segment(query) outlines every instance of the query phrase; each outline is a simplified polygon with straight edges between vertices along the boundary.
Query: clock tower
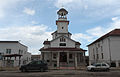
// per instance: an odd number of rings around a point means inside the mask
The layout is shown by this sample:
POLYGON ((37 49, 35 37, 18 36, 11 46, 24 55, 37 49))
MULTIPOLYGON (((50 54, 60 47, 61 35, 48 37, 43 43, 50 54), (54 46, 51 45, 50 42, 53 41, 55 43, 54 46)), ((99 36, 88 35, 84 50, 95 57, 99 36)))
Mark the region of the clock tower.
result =
POLYGON ((58 20, 56 20, 57 29, 57 33, 68 33, 68 29, 69 21, 68 22, 67 17, 68 11, 63 8, 62 8, 57 12, 58 16, 58 20))

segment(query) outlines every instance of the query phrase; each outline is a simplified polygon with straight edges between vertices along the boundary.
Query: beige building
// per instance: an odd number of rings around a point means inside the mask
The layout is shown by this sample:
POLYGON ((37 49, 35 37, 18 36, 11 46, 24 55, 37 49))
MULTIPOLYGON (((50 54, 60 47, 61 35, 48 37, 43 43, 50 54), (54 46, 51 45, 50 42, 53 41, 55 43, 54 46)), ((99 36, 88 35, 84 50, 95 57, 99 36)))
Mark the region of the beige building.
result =
POLYGON ((71 40, 71 35, 72 35, 68 30, 69 20, 68 22, 67 17, 68 11, 67 11, 63 8, 62 8, 57 12, 58 16, 58 20, 56 20, 57 29, 56 31, 52 33, 52 40, 50 41, 47 40, 43 42, 44 45, 45 46, 40 49, 41 53, 41 59, 47 61, 50 68, 58 68, 58 69, 67 67, 70 68, 78 68, 85 65, 85 51, 87 50, 84 50, 81 48, 80 47, 81 44, 78 42, 72 39, 71 40))
POLYGON ((14 67, 21 66, 21 65, 29 63, 31 60, 31 53, 28 52, 28 47, 22 44, 18 41, 0 41, 0 51, 1 57, 2 57, 0 61, 0 65, 3 67, 14 67))
POLYGON ((110 64, 112 66, 116 67, 120 67, 120 29, 116 29, 104 35, 96 40, 90 44, 88 45, 89 55, 89 64, 91 64, 97 62, 106 62, 110 64))

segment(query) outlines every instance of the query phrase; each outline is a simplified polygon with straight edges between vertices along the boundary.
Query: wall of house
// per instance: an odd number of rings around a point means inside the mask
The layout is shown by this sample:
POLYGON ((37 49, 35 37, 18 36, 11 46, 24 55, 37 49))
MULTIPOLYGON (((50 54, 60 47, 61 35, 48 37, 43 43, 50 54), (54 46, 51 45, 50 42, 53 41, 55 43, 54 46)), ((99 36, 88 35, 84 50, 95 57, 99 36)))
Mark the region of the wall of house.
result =
POLYGON ((110 44, 111 56, 112 60, 120 60, 120 36, 111 36, 110 39, 110 44))
POLYGON ((89 54, 89 64, 96 62, 97 62, 97 59, 98 61, 99 62, 106 62, 110 64, 110 62, 112 62, 116 63, 117 66, 120 66, 119 64, 120 62, 120 37, 118 36, 110 36, 106 38, 105 39, 95 43, 95 44, 88 46, 89 54), (97 52, 99 56, 99 58, 98 60, 97 57, 97 52), (101 54, 101 53, 103 53, 103 59, 101 54), (98 51, 96 51, 96 48, 98 48, 98 51), (93 55, 95 55, 95 59, 94 56, 93 55), (94 48, 94 52, 93 50, 94 48))
MULTIPOLYGON (((1 53, 5 54, 3 55, 9 55, 6 53, 6 49, 11 49, 11 53, 9 54, 21 54, 22 55, 21 60, 21 65, 25 64, 24 63, 23 61, 26 61, 26 63, 30 62, 26 60, 29 59, 31 59, 31 54, 26 51, 28 51, 26 46, 21 45, 23 44, 17 43, 0 43, 0 49, 1 53), (19 53, 19 50, 23 51, 21 52, 23 53, 19 53)), ((19 57, 16 57, 16 61, 14 61, 14 66, 18 66, 19 65, 18 60, 19 62, 19 57)), ((11 60, 15 60, 14 56, 13 58, 12 56, 11 60)))
POLYGON ((91 64, 97 62, 109 62, 110 61, 110 57, 109 53, 110 55, 109 50, 109 41, 107 37, 106 39, 100 40, 100 41, 93 44, 89 46, 88 45, 89 55, 89 59, 90 63, 88 64, 91 64), (102 56, 102 54, 103 54, 103 55, 102 56))

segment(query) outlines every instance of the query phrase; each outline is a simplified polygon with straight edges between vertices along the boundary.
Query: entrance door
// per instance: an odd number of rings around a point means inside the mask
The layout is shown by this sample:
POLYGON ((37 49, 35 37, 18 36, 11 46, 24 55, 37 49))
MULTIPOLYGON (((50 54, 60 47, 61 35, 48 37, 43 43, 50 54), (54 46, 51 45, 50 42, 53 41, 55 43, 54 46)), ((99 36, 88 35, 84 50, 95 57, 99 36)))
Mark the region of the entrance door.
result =
POLYGON ((60 52, 60 62, 67 62, 67 52, 60 52))

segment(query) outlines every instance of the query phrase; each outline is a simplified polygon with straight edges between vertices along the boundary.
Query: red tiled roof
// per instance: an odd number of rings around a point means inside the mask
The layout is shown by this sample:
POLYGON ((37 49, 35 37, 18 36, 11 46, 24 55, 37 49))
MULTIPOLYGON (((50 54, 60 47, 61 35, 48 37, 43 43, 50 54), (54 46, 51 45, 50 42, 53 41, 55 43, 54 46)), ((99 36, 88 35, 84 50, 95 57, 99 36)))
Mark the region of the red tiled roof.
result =
POLYGON ((58 50, 63 51, 67 51, 65 50, 72 51, 86 51, 88 50, 84 50, 80 48, 66 48, 54 47, 55 48, 51 47, 53 48, 42 48, 38 51, 60 51, 58 50))
POLYGON ((102 40, 107 37, 112 36, 120 36, 120 29, 115 29, 110 32, 104 35, 96 40, 90 44, 87 46, 89 46, 95 43, 100 41, 101 40, 102 40))
POLYGON ((20 43, 17 41, 0 41, 0 43, 20 43))
POLYGON ((74 43, 77 45, 81 45, 81 43, 79 42, 74 43))
POLYGON ((56 26, 58 22, 67 22, 68 26, 69 25, 69 21, 60 20, 56 20, 56 26))
POLYGON ((50 41, 44 41, 44 43, 42 44, 46 45, 46 44, 50 45, 50 41))
MULTIPOLYGON (((54 32, 50 35, 54 35, 52 34, 57 33, 57 31, 54 32)), ((72 35, 69 31, 68 34, 72 35)), ((63 33, 62 32, 62 34, 63 34, 63 33)))

